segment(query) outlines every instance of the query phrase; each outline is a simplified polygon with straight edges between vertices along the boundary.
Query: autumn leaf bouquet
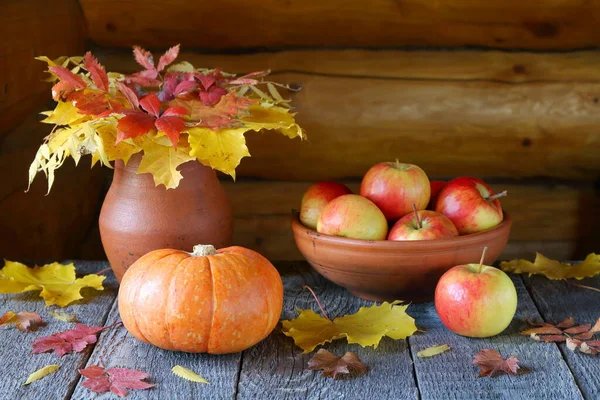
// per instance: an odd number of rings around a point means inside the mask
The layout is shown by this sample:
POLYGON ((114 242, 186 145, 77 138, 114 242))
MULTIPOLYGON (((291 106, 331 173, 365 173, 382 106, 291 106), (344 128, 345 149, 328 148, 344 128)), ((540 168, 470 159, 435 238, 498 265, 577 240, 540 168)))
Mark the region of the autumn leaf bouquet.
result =
POLYGON ((243 135, 248 131, 273 130, 291 138, 303 137, 303 131, 296 122, 289 104, 278 92, 277 87, 291 90, 290 87, 265 80, 269 72, 265 71, 239 76, 216 69, 197 68, 187 62, 174 63, 179 53, 179 45, 168 50, 155 62, 151 53, 135 46, 132 54, 143 69, 131 75, 107 71, 89 51, 84 57, 64 57, 54 60, 44 57, 37 58, 48 63, 49 80, 55 83, 52 89, 52 97, 57 102, 56 109, 42 113, 47 117, 41 122, 55 125, 52 132, 46 137, 29 169, 29 185, 39 171, 43 171, 48 179, 48 191, 52 187, 55 172, 69 156, 78 164, 82 155, 90 154, 92 166, 99 162, 111 168, 111 162, 121 160, 126 164, 132 155, 142 153, 137 173, 152 173, 155 185, 163 185, 167 188, 176 188, 182 178, 177 166, 192 160, 235 177, 235 170, 242 158, 250 155, 243 135))

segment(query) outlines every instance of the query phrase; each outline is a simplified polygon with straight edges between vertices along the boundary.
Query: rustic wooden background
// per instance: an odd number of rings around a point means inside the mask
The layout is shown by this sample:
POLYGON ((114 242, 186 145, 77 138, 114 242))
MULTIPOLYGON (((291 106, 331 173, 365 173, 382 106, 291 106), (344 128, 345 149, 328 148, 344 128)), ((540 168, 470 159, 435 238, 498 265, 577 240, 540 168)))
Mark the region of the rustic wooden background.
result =
POLYGON ((235 212, 235 243, 256 249, 272 259, 300 259, 289 230, 290 209, 298 207, 302 192, 313 180, 338 179, 357 189, 361 175, 374 163, 395 158, 420 165, 433 179, 473 174, 486 180, 497 190, 509 189, 509 196, 501 202, 514 219, 513 234, 503 258, 532 257, 535 250, 562 259, 580 258, 600 244, 595 228, 600 225, 600 50, 600 0, 548 0, 544 2, 455 0, 451 1, 405 0, 340 1, 288 0, 197 2, 182 0, 104 2, 100 0, 54 0, 51 7, 43 0, 9 0, 2 3, 0 17, 0 197, 0 256, 8 259, 76 258, 103 259, 96 220, 112 171, 67 165, 58 171, 52 194, 45 196, 46 182, 38 177, 30 193, 25 193, 28 166, 49 127, 40 123, 39 111, 51 107, 49 86, 41 81, 45 64, 32 60, 36 56, 79 55, 90 48, 111 71, 131 72, 136 68, 129 50, 135 43, 157 51, 181 42, 184 52, 181 57, 195 64, 239 73, 270 68, 276 81, 300 83, 304 90, 292 95, 299 112, 298 119, 308 132, 309 141, 290 140, 271 133, 247 135, 252 158, 242 160, 236 183, 222 178, 235 212))

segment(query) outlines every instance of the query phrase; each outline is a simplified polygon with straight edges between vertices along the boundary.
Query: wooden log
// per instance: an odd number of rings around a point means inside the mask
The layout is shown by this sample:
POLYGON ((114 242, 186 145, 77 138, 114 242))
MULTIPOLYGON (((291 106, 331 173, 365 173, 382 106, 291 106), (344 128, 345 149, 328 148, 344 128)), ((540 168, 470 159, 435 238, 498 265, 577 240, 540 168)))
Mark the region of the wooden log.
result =
POLYGON ((415 358, 415 371, 422 398, 433 399, 448 399, 448 393, 452 393, 453 398, 460 399, 473 397, 491 399, 505 398, 516 399, 530 399, 540 397, 540 393, 551 393, 558 398, 582 399, 578 386, 578 378, 569 369, 556 345, 534 344, 529 337, 519 335, 526 325, 526 320, 539 318, 539 314, 520 277, 516 276, 513 280, 518 293, 518 308, 514 320, 502 334, 490 338, 472 339, 453 334, 443 326, 431 303, 417 304, 411 306, 413 315, 419 325, 426 333, 422 335, 415 335, 409 338, 412 354, 433 345, 448 344, 453 349, 433 358, 415 358), (521 370, 517 378, 504 374, 491 378, 477 378, 479 368, 471 364, 475 354, 486 348, 494 349, 506 358, 515 355, 520 361, 521 370), (534 346, 545 346, 540 349, 534 346))
MULTIPOLYGON (((318 180, 362 176, 369 167, 380 161, 398 159, 420 165, 429 175, 444 177, 475 175, 482 177, 556 177, 583 180, 597 179, 600 168, 600 159, 597 155, 600 146, 596 129, 600 121, 600 84, 592 60, 599 56, 596 52, 580 53, 572 60, 569 54, 540 55, 529 54, 519 63, 519 55, 506 57, 484 52, 484 60, 496 66, 484 71, 485 62, 470 65, 470 52, 438 52, 437 63, 452 59, 448 75, 442 67, 435 72, 428 65, 436 56, 431 52, 420 62, 418 52, 349 53, 339 52, 340 57, 355 58, 347 69, 340 63, 331 65, 323 58, 336 59, 336 53, 332 52, 315 59, 314 66, 305 70, 287 69, 299 56, 294 52, 287 52, 279 58, 291 57, 289 62, 275 61, 275 66, 282 65, 284 69, 274 71, 274 78, 279 81, 302 83, 304 89, 293 96, 298 112, 298 121, 308 132, 308 141, 291 140, 276 134, 248 134, 248 144, 253 157, 242 161, 237 175, 284 180, 318 180), (568 70, 571 62, 575 68, 564 80, 550 70, 568 70), (367 69, 380 59, 387 60, 380 69, 367 69), (404 76, 402 62, 409 57, 413 58, 404 76), (397 57, 397 72, 390 73, 393 57, 397 57), (465 77, 460 76, 460 68, 465 66, 465 77), (519 77, 524 70, 527 77, 526 81, 519 77), (361 69, 360 57, 367 63, 361 69), (552 68, 543 66, 548 59, 552 68), (420 65, 425 70, 419 75, 420 65)), ((235 72, 258 66, 257 55, 222 58, 227 68, 239 62, 235 72)), ((104 53, 103 59, 111 69, 130 71, 133 65, 120 54, 113 56, 104 53)), ((211 58, 205 65, 218 65, 218 58, 211 58)))
POLYGON ((44 77, 45 63, 34 60, 34 57, 45 55, 53 59, 59 56, 83 54, 85 35, 84 19, 77 1, 73 0, 53 0, 51 7, 44 0, 4 1, 0 15, 0 34, 2 41, 0 48, 0 136, 5 134, 20 123, 25 117, 51 98, 50 89, 51 85, 41 81, 44 77))
MULTIPOLYGON (((553 281, 541 276, 524 277, 525 283, 538 307, 543 321, 557 323, 569 317, 573 317, 578 325, 583 324, 594 324, 600 316, 598 312, 598 294, 587 289, 570 286, 560 281, 553 281)), ((570 369, 573 373, 584 397, 588 399, 598 398, 600 394, 600 384, 597 379, 600 374, 600 365, 594 357, 568 350, 565 343, 558 345, 570 369)), ((600 288, 600 277, 581 280, 576 283, 593 287, 600 288)), ((539 346, 544 346, 540 351, 546 351, 548 347, 557 345, 539 343, 539 346)), ((598 333, 593 339, 598 340, 598 333)))
POLYGON ((170 46, 179 42, 189 47, 210 48, 337 46, 366 47, 427 46, 480 46, 504 48, 569 49, 597 46, 600 42, 600 36, 595 28, 600 12, 600 4, 596 2, 553 0, 540 5, 515 0, 484 2, 465 0, 440 3, 423 0, 412 0, 400 2, 389 0, 375 0, 366 5, 360 2, 326 1, 281 2, 274 0, 260 2, 260 7, 241 1, 204 2, 199 4, 183 0, 169 0, 153 5, 134 0, 121 1, 108 7, 102 0, 81 0, 91 38, 100 45, 129 47, 133 44, 158 47, 170 46))
MULTIPOLYGON (((0 379, 0 399, 68 399, 80 377, 76 369, 84 367, 95 345, 90 345, 81 353, 73 353, 60 358, 55 353, 31 354, 32 349, 31 342, 38 338, 74 328, 73 324, 53 319, 48 312, 49 308, 44 305, 44 301, 39 296, 39 291, 19 294, 4 295, 0 296, 0 315, 7 311, 21 312, 26 311, 39 313, 46 325, 33 332, 23 333, 14 328, 3 328, 0 338, 1 353, 0 357, 4 366, 0 379), (60 369, 50 376, 28 386, 22 386, 29 374, 49 364, 60 364, 60 369)), ((117 294, 117 284, 112 273, 107 273, 103 291, 89 290, 84 298, 59 311, 77 315, 78 322, 91 326, 104 326, 109 312, 117 294)), ((107 263, 80 261, 75 263, 78 276, 95 273, 107 267, 107 263)))

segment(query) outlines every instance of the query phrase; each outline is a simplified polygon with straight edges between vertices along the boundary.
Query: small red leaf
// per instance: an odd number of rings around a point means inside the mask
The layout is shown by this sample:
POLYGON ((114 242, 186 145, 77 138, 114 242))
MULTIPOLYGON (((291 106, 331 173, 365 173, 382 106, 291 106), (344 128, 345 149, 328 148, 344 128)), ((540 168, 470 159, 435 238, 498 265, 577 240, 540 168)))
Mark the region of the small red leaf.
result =
POLYGON ((490 349, 483 349, 474 356, 472 363, 480 367, 481 369, 479 373, 479 377, 486 376, 492 376, 497 371, 502 372, 506 372, 507 374, 516 375, 519 368, 519 361, 516 357, 512 356, 505 360, 496 350, 490 349))
POLYGON ((147 112, 152 115, 156 117, 160 115, 160 110, 161 104, 159 99, 155 93, 151 93, 142 98, 139 103, 142 108, 147 112))
POLYGON ((595 340, 591 341, 587 341, 588 346, 596 347, 600 347, 600 340, 595 340))
POLYGON ((178 84, 173 92, 175 96, 177 96, 183 93, 194 90, 198 88, 198 84, 196 82, 190 81, 183 81, 178 84))
POLYGON ((75 329, 64 331, 48 336, 39 338, 32 342, 33 348, 33 353, 36 354, 50 351, 54 351, 57 355, 61 357, 66 354, 72 352, 80 352, 86 348, 88 344, 94 344, 97 340, 97 334, 105 328, 101 327, 91 327, 81 324, 76 324, 75 329))
POLYGON ((71 86, 75 88, 80 89, 87 87, 85 81, 79 76, 75 74, 67 68, 60 66, 52 66, 48 69, 61 80, 70 83, 71 86))
POLYGON ((117 137, 115 143, 116 144, 125 139, 142 136, 154 129, 155 117, 140 111, 129 113, 119 120, 117 124, 117 137))
POLYGON ((581 325, 577 326, 564 330, 564 333, 571 334, 580 334, 586 332, 591 329, 591 324, 583 324, 585 325, 581 325))
POLYGON ((167 109, 162 115, 163 117, 168 116, 184 116, 188 114, 188 111, 183 107, 179 106, 175 106, 167 109))
POLYGON ((87 115, 93 115, 99 117, 109 115, 114 112, 118 112, 124 109, 123 104, 111 100, 105 93, 96 91, 85 90, 73 93, 69 98, 77 108, 79 113, 87 115))
POLYGON ((109 391, 109 390, 120 397, 124 397, 128 395, 128 390, 142 389, 146 389, 156 386, 142 381, 150 375, 141 371, 127 369, 125 368, 112 368, 105 370, 99 366, 92 366, 87 368, 78 370, 80 374, 88 379, 81 384, 85 387, 97 393, 104 393, 109 391))
POLYGON ((170 48, 160 57, 157 68, 158 71, 162 71, 165 67, 173 62, 177 57, 179 53, 180 46, 179 44, 170 48))
POLYGON ((161 81, 157 79, 144 77, 139 75, 134 74, 127 77, 125 81, 130 82, 136 84, 143 87, 156 87, 160 86, 162 82, 161 81))
POLYGON ((225 89, 218 87, 214 86, 206 91, 201 91, 199 94, 200 99, 205 105, 210 106, 217 104, 223 96, 227 94, 227 92, 225 89))
POLYGON ((132 108, 137 109, 139 106, 139 100, 135 92, 124 83, 120 81, 117 84, 121 92, 125 97, 129 103, 132 107, 132 108))
POLYGON ((157 119, 155 125, 158 130, 163 131, 170 140, 174 147, 177 147, 178 142, 180 133, 185 127, 185 123, 180 117, 176 116, 168 116, 157 119))
POLYGON ((143 67, 148 70, 154 70, 154 60, 152 54, 148 51, 145 50, 138 46, 134 46, 133 51, 134 57, 136 61, 143 67))
POLYGON ((84 57, 83 61, 85 69, 89 72, 93 81, 97 88, 103 91, 108 91, 109 87, 109 83, 107 74, 105 69, 91 53, 92 52, 87 52, 84 57))

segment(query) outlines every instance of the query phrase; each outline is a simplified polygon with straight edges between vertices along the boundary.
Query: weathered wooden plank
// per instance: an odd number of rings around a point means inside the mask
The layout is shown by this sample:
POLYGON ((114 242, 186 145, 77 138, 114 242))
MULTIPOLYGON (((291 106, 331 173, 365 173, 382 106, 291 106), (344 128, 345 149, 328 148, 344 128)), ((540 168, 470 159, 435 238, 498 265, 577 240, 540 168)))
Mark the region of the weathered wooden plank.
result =
POLYGON ((413 313, 420 328, 425 330, 424 334, 415 335, 409 338, 412 354, 436 344, 448 344, 453 348, 449 351, 433 358, 415 359, 415 370, 420 392, 423 399, 522 399, 526 400, 552 398, 581 399, 582 396, 573 377, 558 348, 554 345, 541 345, 518 333, 526 324, 526 319, 539 319, 539 314, 519 276, 514 281, 519 298, 518 310, 514 320, 505 332, 495 337, 483 339, 470 339, 453 334, 442 325, 432 303, 417 304, 413 306, 413 313), (478 368, 472 365, 473 356, 483 348, 493 348, 506 357, 514 354, 521 362, 522 370, 518 377, 504 375, 492 378, 478 378, 478 368))
POLYGON ((0 127, 0 136, 21 122, 25 116, 50 99, 50 85, 41 81, 44 76, 45 64, 34 59, 34 57, 44 55, 53 58, 64 55, 75 55, 83 51, 85 39, 85 27, 82 12, 76 0, 57 0, 52 2, 52 8, 43 0, 34 0, 3 2, 0 17, 0 35, 3 39, 0 48, 0 127))
POLYGON ((150 3, 133 0, 114 2, 108 8, 102 0, 81 0, 92 40, 102 45, 115 46, 129 46, 136 43, 151 46, 169 46, 179 41, 188 46, 204 48, 339 46, 463 46, 467 45, 509 48, 562 49, 596 46, 600 43, 600 36, 593 30, 600 11, 600 6, 597 2, 553 0, 540 5, 515 0, 481 2, 466 0, 448 2, 373 0, 365 7, 362 2, 328 1, 263 1, 260 6, 237 0, 195 3, 183 0, 170 0, 150 3), (201 24, 185 23, 190 21, 202 21, 201 24))
MULTIPOLYGON (((578 324, 593 323, 600 317, 600 294, 586 289, 570 286, 560 281, 552 281, 543 277, 533 276, 531 278, 525 277, 524 280, 537 306, 544 321, 555 323, 559 322, 568 317, 574 317, 578 324)), ((590 400, 600 398, 600 360, 596 357, 580 353, 574 353, 567 349, 565 344, 559 346, 585 398, 590 400)), ((576 283, 600 288, 600 277, 581 280, 576 283)), ((539 346, 547 347, 554 346, 548 344, 539 344, 539 346)))
MULTIPOLYGON (((105 368, 122 367, 133 369, 139 369, 151 375, 147 381, 157 384, 153 389, 145 390, 131 391, 127 399, 186 399, 233 399, 236 388, 239 367, 241 360, 241 353, 226 355, 218 355, 196 354, 163 350, 139 341, 129 334, 122 325, 107 331, 102 335, 86 365, 89 366, 102 364, 105 368), (187 381, 172 374, 171 370, 176 364, 197 372, 209 381, 210 385, 187 381)), ((101 395, 94 393, 82 386, 83 377, 78 383, 71 398, 79 400, 92 399, 111 399, 115 397, 111 392, 101 395)), ((120 321, 117 302, 115 302, 108 318, 107 325, 120 321)))
MULTIPOLYGON (((363 348, 356 344, 349 345, 342 340, 335 341, 322 347, 340 356, 349 351, 356 352, 368 369, 368 374, 349 380, 333 380, 322 377, 320 372, 307 370, 307 362, 315 353, 303 355, 302 350, 294 345, 292 339, 284 336, 278 329, 265 340, 244 353, 237 398, 244 399, 274 398, 279 399, 337 399, 341 398, 364 399, 418 399, 418 393, 413 376, 412 363, 406 341, 394 341, 384 337, 377 349, 363 348)), ((331 318, 349 313, 356 312, 360 306, 368 306, 374 303, 353 297, 347 291, 328 282, 303 263, 277 263, 278 268, 283 275, 285 299, 282 319, 291 319, 297 316, 296 308, 319 310, 312 296, 302 285, 309 285, 314 289, 331 318)))
MULTIPOLYGON (((476 174, 483 177, 556 177, 580 180, 595 180, 600 166, 600 160, 596 155, 600 147, 596 128, 600 120, 600 82, 599 78, 563 80, 554 75, 549 81, 542 60, 535 62, 529 58, 515 65, 516 58, 500 60, 490 73, 468 72, 462 78, 457 70, 461 67, 471 68, 467 60, 463 65, 461 58, 462 52, 440 52, 439 57, 457 65, 446 74, 443 67, 435 77, 427 64, 427 57, 420 61, 419 52, 411 52, 412 61, 405 75, 402 60, 409 56, 400 55, 395 74, 391 74, 388 67, 366 71, 357 60, 348 67, 335 63, 335 70, 325 62, 321 73, 319 66, 274 70, 273 78, 278 81, 302 83, 304 89, 292 96, 298 111, 298 121, 307 131, 309 141, 292 140, 277 134, 249 134, 247 139, 252 158, 243 160, 237 175, 282 180, 315 180, 351 177, 359 177, 372 165, 382 160, 396 158, 419 165, 433 176, 446 177, 476 174), (528 70, 527 79, 508 84, 502 76, 520 75, 519 71, 528 70), (426 72, 420 75, 416 71, 421 65, 426 72)), ((134 65, 128 60, 124 65, 122 54, 115 57, 106 54, 102 59, 112 69, 130 71, 134 65)), ((394 57, 387 52, 363 52, 357 55, 369 60, 367 65, 394 57)), ((257 67, 256 55, 240 55, 237 72, 248 66, 257 67)), ((223 57, 224 68, 237 65, 233 57, 223 57)), ((571 62, 568 55, 564 57, 562 70, 569 69, 571 62)), ((221 59, 215 56, 210 60, 219 66, 221 59)), ((576 58, 572 65, 577 70, 581 63, 576 58)), ((286 56, 297 57, 294 52, 285 52, 286 56)), ((198 56, 197 61, 202 65, 208 64, 198 56)), ((334 59, 337 53, 327 52, 334 59)), ((259 69, 269 66, 267 61, 259 69)), ((591 63, 583 69, 594 67, 591 63)))
MULTIPOLYGON (((92 346, 80 354, 69 354, 61 358, 53 353, 32 355, 31 342, 40 337, 49 335, 72 328, 73 324, 55 320, 48 313, 48 309, 55 309, 62 312, 75 313, 81 323, 91 326, 103 326, 117 294, 117 283, 110 272, 104 284, 104 291, 87 290, 85 298, 65 308, 59 309, 46 307, 38 292, 0 296, 0 315, 7 311, 30 311, 39 313, 47 324, 36 331, 24 333, 12 328, 5 328, 0 333, 0 363, 3 367, 0 376, 0 399, 68 399, 79 378, 78 368, 82 368, 90 355, 92 346), (29 374, 49 364, 60 364, 60 369, 51 376, 28 386, 22 386, 29 374)), ((99 262, 77 261, 76 268, 78 275, 94 273, 107 267, 107 263, 99 262)))

